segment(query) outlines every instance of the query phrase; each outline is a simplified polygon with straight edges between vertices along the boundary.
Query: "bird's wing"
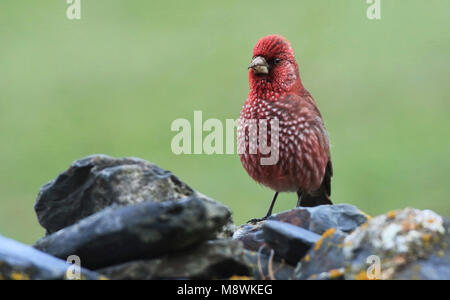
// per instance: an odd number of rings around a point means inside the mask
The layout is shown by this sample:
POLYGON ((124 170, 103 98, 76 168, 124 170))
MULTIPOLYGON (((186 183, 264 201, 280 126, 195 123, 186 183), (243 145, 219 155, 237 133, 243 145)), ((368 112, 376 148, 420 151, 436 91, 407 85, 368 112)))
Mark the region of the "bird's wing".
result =
POLYGON ((330 195, 331 197, 331 179, 333 175, 333 168, 329 149, 330 145, 329 141, 329 137, 320 112, 312 96, 305 90, 299 95, 296 94, 287 96, 284 100, 282 105, 286 107, 286 110, 290 112, 292 118, 304 118, 309 124, 310 128, 314 130, 321 146, 328 156, 328 161, 326 166, 323 180, 320 189, 309 195, 304 195, 304 199, 303 203, 312 205, 327 204, 331 204, 330 195))

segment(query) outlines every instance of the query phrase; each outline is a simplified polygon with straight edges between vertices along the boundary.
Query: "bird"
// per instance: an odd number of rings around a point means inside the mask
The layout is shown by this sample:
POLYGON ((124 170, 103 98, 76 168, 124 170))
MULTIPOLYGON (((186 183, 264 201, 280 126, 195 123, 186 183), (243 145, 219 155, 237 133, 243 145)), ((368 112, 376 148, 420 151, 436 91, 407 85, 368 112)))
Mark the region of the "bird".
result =
MULTIPOLYGON (((304 88, 299 73, 299 69, 291 43, 281 35, 270 35, 262 38, 258 41, 253 50, 253 54, 249 68, 249 81, 250 91, 241 111, 237 128, 237 143, 239 148, 243 150, 239 154, 242 165, 252 179, 261 184, 275 191, 272 201, 265 217, 248 221, 253 222, 264 220, 271 216, 278 194, 284 192, 297 192, 297 207, 312 207, 320 205, 332 205, 331 196, 331 179, 333 175, 333 170, 330 152, 330 143, 328 134, 318 107, 310 93, 304 88), (259 149, 260 141, 256 141, 257 150, 253 153, 249 150, 255 141, 250 134, 248 125, 252 119, 256 121, 257 132, 261 131, 261 120, 269 122, 274 120, 278 121, 278 143, 274 143, 278 148, 278 159, 276 163, 270 164, 262 164, 260 159, 269 155, 259 149)), ((267 140, 271 142, 272 126, 270 122, 267 126, 267 140)))

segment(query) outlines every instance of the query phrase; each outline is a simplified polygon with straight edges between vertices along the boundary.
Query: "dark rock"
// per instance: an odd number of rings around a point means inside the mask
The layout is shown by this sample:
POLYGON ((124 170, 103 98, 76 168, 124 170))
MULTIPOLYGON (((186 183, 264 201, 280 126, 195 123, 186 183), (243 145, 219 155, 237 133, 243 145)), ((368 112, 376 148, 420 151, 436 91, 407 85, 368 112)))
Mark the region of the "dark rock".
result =
POLYGON ((346 233, 350 233, 367 221, 367 215, 354 206, 347 204, 339 204, 335 205, 326 205, 308 208, 301 208, 307 210, 311 216, 309 225, 307 229, 321 235, 330 228, 334 228, 339 231, 346 233))
MULTIPOLYGON (((367 216, 355 207, 347 204, 340 204, 336 205, 326 205, 314 207, 300 207, 276 214, 270 217, 267 221, 278 221, 291 224, 308 230, 320 235, 330 228, 334 228, 343 233, 348 233, 354 230, 367 221, 367 216)), ((234 233, 233 238, 243 242, 245 248, 256 252, 262 246, 267 246, 262 236, 262 226, 265 221, 255 223, 248 223, 241 226, 234 233)))
MULTIPOLYGON (((171 173, 153 164, 138 158, 114 158, 104 155, 94 155, 76 161, 64 172, 55 179, 42 187, 36 200, 35 209, 40 223, 50 234, 71 225, 84 218, 112 205, 126 205, 140 203, 147 201, 156 202, 176 201, 193 196, 209 201, 214 201, 196 192, 171 173)), ((233 228, 231 218, 221 233, 223 237, 231 236, 233 228)))
MULTIPOLYGON (((256 279, 265 279, 268 274, 269 258, 264 255, 260 255, 258 269, 258 255, 244 249, 239 241, 227 240, 217 240, 207 242, 198 246, 179 253, 174 253, 150 260, 144 260, 134 261, 110 267, 98 271, 114 280, 139 280, 162 279, 222 279, 250 277, 256 279)), ((273 275, 277 279, 287 279, 292 276, 293 268, 282 266, 278 263, 273 263, 272 268, 277 268, 273 275)))
POLYGON ((274 250, 277 257, 281 259, 285 259, 289 264, 296 265, 299 261, 320 238, 320 236, 312 232, 291 224, 275 221, 267 220, 262 227, 264 241, 274 250))
MULTIPOLYGON (((23 244, 0 235, 0 279, 25 280, 48 280, 67 279, 66 273, 71 265, 62 260, 56 258, 37 250, 32 247, 23 244)), ((80 271, 80 279, 86 279, 93 280, 106 278, 94 272, 81 268, 80 271)))
POLYGON ((342 251, 345 234, 333 228, 329 228, 296 266, 294 279, 300 280, 313 279, 339 279, 343 278, 344 256, 342 251))
POLYGON ((101 274, 107 274, 112 279, 124 280, 175 279, 225 279, 234 275, 239 276, 249 276, 251 273, 251 269, 246 263, 244 250, 239 242, 235 241, 219 240, 207 242, 195 247, 182 252, 165 255, 151 260, 146 260, 134 261, 100 270, 101 274))
MULTIPOLYGON (((260 270, 258 267, 258 262, 257 255, 246 250, 242 246, 241 242, 230 240, 217 240, 204 243, 196 247, 186 250, 181 253, 174 253, 150 260, 146 260, 134 261, 100 270, 101 273, 106 275, 112 279, 125 280, 176 279, 218 279, 241 278, 245 277, 250 278, 261 279, 268 273, 267 269, 269 264, 267 256, 260 256, 260 270)), ((292 268, 280 266, 280 264, 276 263, 271 267, 278 268, 275 277, 285 279, 292 275, 292 268)))
MULTIPOLYGON (((63 279, 69 265, 64 261, 69 255, 80 256, 82 265, 92 269, 99 269, 113 279, 314 279, 320 280, 341 279, 450 279, 450 221, 428 210, 404 209, 368 220, 368 216, 353 206, 344 204, 306 208, 301 207, 277 214, 262 222, 244 224, 235 231, 229 209, 190 188, 171 173, 143 160, 132 158, 117 159, 102 155, 95 155, 74 162, 71 167, 41 189, 35 205, 39 221, 47 230, 47 236, 36 243, 35 247, 62 259, 58 259, 16 242, 0 237, 0 279, 63 279)), ((101 275, 83 269, 83 278, 96 279, 101 275)))
POLYGON ((450 279, 450 251, 448 247, 450 244, 449 221, 429 210, 420 210, 408 208, 402 210, 390 212, 370 220, 367 225, 362 226, 345 238, 343 250, 346 270, 345 277, 347 279, 450 279), (378 262, 378 275, 375 267, 378 262))
POLYGON ((209 239, 229 221, 230 212, 225 206, 192 196, 183 200, 159 203, 147 202, 122 207, 120 206, 110 207, 86 218, 75 224, 41 239, 35 244, 36 248, 57 257, 63 258, 76 253, 81 259, 82 265, 91 268, 98 268, 117 264, 137 259, 150 258, 185 249, 209 239))

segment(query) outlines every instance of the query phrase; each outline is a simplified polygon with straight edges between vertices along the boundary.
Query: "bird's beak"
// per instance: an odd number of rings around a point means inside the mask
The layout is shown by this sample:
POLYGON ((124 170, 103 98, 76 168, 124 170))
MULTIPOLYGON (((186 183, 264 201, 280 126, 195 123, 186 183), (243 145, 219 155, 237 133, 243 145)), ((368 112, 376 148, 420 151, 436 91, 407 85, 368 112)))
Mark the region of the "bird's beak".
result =
POLYGON ((267 75, 269 72, 269 66, 265 58, 261 56, 258 56, 254 58, 249 68, 250 69, 252 69, 254 74, 259 75, 267 75))

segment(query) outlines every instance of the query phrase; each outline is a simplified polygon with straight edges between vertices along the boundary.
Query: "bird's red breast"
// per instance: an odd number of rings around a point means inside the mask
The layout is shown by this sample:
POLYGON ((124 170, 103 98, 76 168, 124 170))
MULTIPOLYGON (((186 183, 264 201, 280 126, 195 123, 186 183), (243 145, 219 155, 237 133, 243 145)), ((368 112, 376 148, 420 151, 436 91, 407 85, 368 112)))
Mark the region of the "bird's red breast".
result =
MULTIPOLYGON (((250 92, 241 112, 238 130, 238 144, 246 151, 240 155, 241 162, 248 173, 254 180, 278 192, 299 190, 308 193, 319 189, 323 181, 330 157, 328 136, 320 113, 314 100, 302 85, 297 64, 290 43, 280 35, 272 35, 263 38, 257 43, 254 49, 252 63, 249 74, 250 92), (277 163, 273 165, 264 165, 260 163, 263 156, 259 151, 255 154, 249 154, 249 139, 248 128, 242 124, 249 120, 257 120, 258 126, 261 119, 269 121, 277 118, 279 126, 279 158, 277 163)), ((268 141, 270 140, 270 127, 268 141)))

